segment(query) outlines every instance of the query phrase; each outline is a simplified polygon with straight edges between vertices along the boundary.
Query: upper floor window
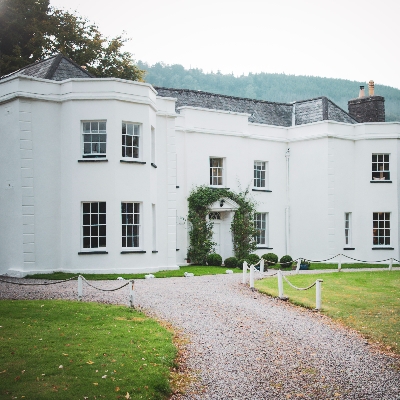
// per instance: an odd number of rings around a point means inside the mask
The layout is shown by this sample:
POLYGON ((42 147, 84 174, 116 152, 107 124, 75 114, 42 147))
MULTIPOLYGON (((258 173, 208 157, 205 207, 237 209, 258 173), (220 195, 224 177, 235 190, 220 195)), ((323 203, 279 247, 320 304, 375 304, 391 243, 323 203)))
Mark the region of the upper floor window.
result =
POLYGON ((213 186, 221 186, 224 184, 223 179, 223 172, 224 174, 223 165, 223 158, 214 158, 210 157, 210 185, 213 186))
POLYGON ((389 159, 389 154, 372 154, 372 180, 390 180, 389 159))
POLYGON ((390 212, 373 212, 373 246, 390 246, 390 212))
POLYGON ((101 248, 106 247, 106 202, 82 202, 82 241, 83 239, 82 247, 86 249, 101 248))
POLYGON ((254 187, 257 188, 265 188, 266 186, 266 162, 260 161, 254 161, 254 187))
POLYGON ((127 158, 140 158, 140 124, 124 122, 122 124, 122 157, 127 158))
POLYGON ((134 202, 122 202, 121 205, 122 232, 122 248, 138 248, 140 245, 140 203, 134 202))
POLYGON ((267 213, 255 213, 254 218, 254 225, 257 232, 256 235, 255 240, 256 238, 256 244, 259 246, 268 246, 268 239, 267 222, 268 224, 267 217, 267 213))
POLYGON ((106 157, 106 143, 107 139, 106 126, 106 121, 87 121, 82 123, 83 135, 83 151, 82 158, 101 158, 106 157))
POLYGON ((348 212, 346 213, 345 214, 345 246, 350 247, 352 243, 352 237, 351 239, 352 233, 351 225, 352 221, 352 213, 348 212))

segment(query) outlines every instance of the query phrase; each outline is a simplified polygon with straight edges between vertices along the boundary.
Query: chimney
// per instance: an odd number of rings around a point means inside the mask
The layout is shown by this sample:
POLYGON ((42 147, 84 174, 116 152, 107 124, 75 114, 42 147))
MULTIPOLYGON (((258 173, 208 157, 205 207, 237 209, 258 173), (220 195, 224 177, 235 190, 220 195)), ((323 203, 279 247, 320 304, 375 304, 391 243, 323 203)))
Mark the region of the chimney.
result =
POLYGON ((371 80, 369 82, 369 96, 374 96, 374 82, 375 81, 371 80))
POLYGON ((374 93, 374 83, 371 79, 369 82, 369 96, 365 96, 364 86, 360 86, 360 90, 359 97, 348 101, 348 106, 349 114, 360 123, 369 122, 385 122, 385 114, 384 97, 380 96, 376 96, 374 93))

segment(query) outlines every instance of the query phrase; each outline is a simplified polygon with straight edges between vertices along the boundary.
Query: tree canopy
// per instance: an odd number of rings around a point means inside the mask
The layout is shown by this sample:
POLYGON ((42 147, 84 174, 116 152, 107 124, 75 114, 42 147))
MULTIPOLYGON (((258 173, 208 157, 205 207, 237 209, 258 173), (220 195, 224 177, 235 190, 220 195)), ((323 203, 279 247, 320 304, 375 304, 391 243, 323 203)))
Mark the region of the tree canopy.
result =
POLYGON ((123 34, 110 39, 103 36, 96 25, 85 18, 70 12, 51 7, 48 0, 0 0, 0 76, 10 73, 34 62, 60 52, 72 59, 80 65, 85 65, 88 71, 97 77, 116 77, 124 79, 143 81, 145 72, 136 66, 131 53, 122 51, 122 48, 128 39, 123 34))

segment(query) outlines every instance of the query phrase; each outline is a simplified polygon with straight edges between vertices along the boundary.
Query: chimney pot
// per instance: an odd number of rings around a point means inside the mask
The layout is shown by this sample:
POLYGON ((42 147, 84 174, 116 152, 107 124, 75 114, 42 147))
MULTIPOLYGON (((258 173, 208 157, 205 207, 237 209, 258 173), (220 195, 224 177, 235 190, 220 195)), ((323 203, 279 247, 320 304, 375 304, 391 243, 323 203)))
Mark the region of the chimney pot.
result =
POLYGON ((375 81, 371 80, 369 82, 369 96, 374 96, 374 82, 375 81))
POLYGON ((364 86, 360 86, 359 98, 361 98, 365 97, 365 93, 364 86))

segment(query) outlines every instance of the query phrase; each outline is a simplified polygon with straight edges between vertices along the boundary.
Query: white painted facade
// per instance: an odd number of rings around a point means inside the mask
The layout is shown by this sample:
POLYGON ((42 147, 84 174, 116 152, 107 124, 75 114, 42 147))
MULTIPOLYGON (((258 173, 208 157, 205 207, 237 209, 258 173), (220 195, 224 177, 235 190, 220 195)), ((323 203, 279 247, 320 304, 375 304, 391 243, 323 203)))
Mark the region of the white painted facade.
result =
MULTIPOLYGON (((275 252, 279 257, 289 253, 293 258, 325 259, 341 252, 362 260, 399 259, 399 153, 400 123, 377 123, 351 124, 326 121, 285 128, 247 122, 250 115, 183 106, 176 114, 174 98, 158 97, 152 85, 116 79, 71 79, 60 82, 22 76, 11 76, 0 83, 0 273, 21 276, 34 272, 49 272, 53 271, 134 273, 173 269, 185 264, 188 244, 187 196, 197 185, 210 185, 210 158, 222 160, 222 186, 237 191, 249 187, 259 213, 265 213, 266 241, 256 253, 275 252), (83 203, 106 203, 106 247, 83 248, 83 203), (106 122, 106 157, 92 159, 83 157, 83 123, 106 122), (138 246, 122 247, 122 203, 138 203, 138 246), (139 126, 139 158, 122 158, 122 123, 139 126), (390 245, 373 245, 373 213, 390 213, 390 245), (371 154, 389 154, 390 180, 372 181, 371 154), (265 186, 254 192, 254 161, 265 163, 265 186), (345 214, 351 213, 350 242, 345 244, 345 214)), ((233 254, 229 226, 236 205, 226 202, 222 207, 221 219, 215 220, 215 236, 223 259, 233 254)), ((218 212, 218 204, 213 204, 211 212, 218 212)))

